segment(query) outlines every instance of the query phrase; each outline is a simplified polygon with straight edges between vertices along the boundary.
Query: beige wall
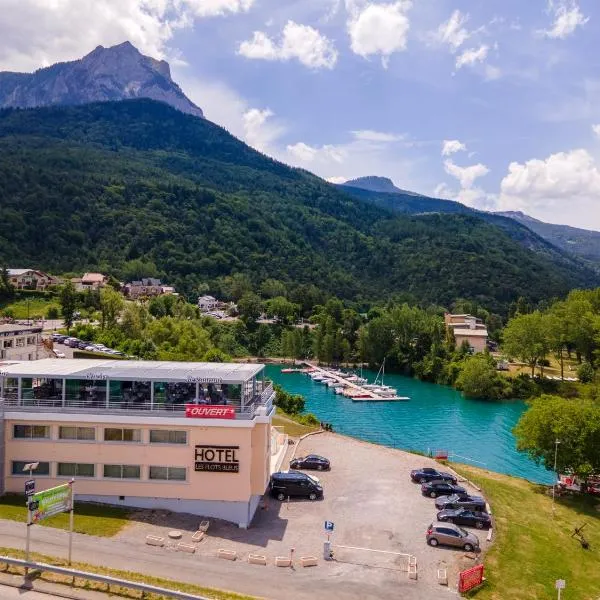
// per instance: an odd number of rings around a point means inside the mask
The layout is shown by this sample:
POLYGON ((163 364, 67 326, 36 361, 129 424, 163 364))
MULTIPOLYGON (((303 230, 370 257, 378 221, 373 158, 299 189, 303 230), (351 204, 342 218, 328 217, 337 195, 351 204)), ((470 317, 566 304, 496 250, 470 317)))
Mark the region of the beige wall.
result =
POLYGON ((456 346, 459 348, 466 339, 475 352, 483 352, 486 347, 486 336, 471 336, 460 334, 455 334, 456 346))
MULTIPOLYGON (((7 420, 5 424, 6 456, 5 460, 6 490, 22 493, 25 477, 12 475, 12 460, 49 461, 51 477, 36 477, 40 489, 62 483, 69 479, 56 477, 58 462, 92 463, 96 465, 96 478, 76 478, 76 494, 138 496, 197 500, 248 501, 250 496, 264 493, 268 482, 270 454, 269 424, 249 421, 247 427, 188 426, 176 425, 162 426, 151 424, 137 425, 112 423, 105 425, 96 425, 96 441, 58 441, 58 421, 7 420), (238 446, 239 473, 194 472, 196 444, 209 445, 238 446), (103 478, 103 464, 141 465, 141 480, 116 480, 103 478), (149 444, 149 429, 185 430, 189 433, 186 445, 149 444), (13 424, 50 425, 52 439, 36 440, 13 439, 13 424), (185 467, 187 482, 148 480, 149 465, 156 466, 185 467), (104 427, 118 427, 142 429, 142 442, 104 442, 104 427)), ((69 426, 91 427, 91 423, 68 422, 69 426)))

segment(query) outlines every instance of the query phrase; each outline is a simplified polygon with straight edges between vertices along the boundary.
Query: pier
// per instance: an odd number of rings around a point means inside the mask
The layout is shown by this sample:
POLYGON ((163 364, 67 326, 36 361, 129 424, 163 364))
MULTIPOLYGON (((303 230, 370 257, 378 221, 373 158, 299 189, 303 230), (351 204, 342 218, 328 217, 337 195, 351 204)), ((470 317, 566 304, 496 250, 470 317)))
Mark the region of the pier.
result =
POLYGON ((411 398, 403 396, 383 396, 369 389, 365 388, 360 384, 349 381, 341 375, 332 372, 317 365, 307 360, 302 363, 314 372, 318 372, 328 379, 334 379, 345 387, 356 391, 356 396, 349 396, 353 402, 379 402, 402 401, 407 401, 411 398))

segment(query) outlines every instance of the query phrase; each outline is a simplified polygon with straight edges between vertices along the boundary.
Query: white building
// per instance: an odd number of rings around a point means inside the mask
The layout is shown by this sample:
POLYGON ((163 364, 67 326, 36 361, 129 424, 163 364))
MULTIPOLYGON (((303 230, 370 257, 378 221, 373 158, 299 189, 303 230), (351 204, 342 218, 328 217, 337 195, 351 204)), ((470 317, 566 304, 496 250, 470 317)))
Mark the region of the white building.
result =
POLYGON ((207 312, 213 310, 217 308, 218 302, 215 297, 210 296, 206 295, 198 297, 198 306, 202 312, 207 312))
POLYGON ((42 327, 12 324, 0 324, 0 360, 37 360, 39 356, 39 348, 41 344, 41 339, 42 327))

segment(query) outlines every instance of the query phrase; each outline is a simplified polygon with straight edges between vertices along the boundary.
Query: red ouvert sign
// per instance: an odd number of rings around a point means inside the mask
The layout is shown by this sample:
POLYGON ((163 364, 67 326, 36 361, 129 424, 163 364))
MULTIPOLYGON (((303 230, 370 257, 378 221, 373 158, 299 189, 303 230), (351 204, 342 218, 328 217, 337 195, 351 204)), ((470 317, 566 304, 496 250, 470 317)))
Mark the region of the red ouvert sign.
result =
POLYGON ((224 419, 235 419, 235 408, 221 405, 202 405, 186 404, 186 417, 191 418, 201 418, 224 419))
POLYGON ((484 580, 483 574, 484 570, 483 564, 481 564, 464 571, 459 574, 459 592, 461 593, 466 592, 482 584, 484 580))

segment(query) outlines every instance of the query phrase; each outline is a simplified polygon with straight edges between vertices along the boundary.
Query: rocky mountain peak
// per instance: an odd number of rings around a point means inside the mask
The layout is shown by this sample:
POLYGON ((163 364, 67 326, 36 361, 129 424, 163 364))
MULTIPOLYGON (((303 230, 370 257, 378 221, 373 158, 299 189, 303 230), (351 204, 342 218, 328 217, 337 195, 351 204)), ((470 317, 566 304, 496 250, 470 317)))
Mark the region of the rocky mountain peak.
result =
POLYGON ((79 60, 57 64, 38 70, 31 74, 0 72, 0 107, 32 107, 58 104, 63 105, 137 98, 149 98, 167 103, 181 111, 203 118, 202 110, 187 98, 179 86, 172 80, 169 63, 143 55, 130 41, 110 47, 99 46, 79 60))
POLYGON ((343 185, 367 190, 369 191, 387 193, 399 193, 418 196, 418 194, 396 187, 392 180, 386 177, 371 175, 373 176, 365 176, 346 181, 343 185))

